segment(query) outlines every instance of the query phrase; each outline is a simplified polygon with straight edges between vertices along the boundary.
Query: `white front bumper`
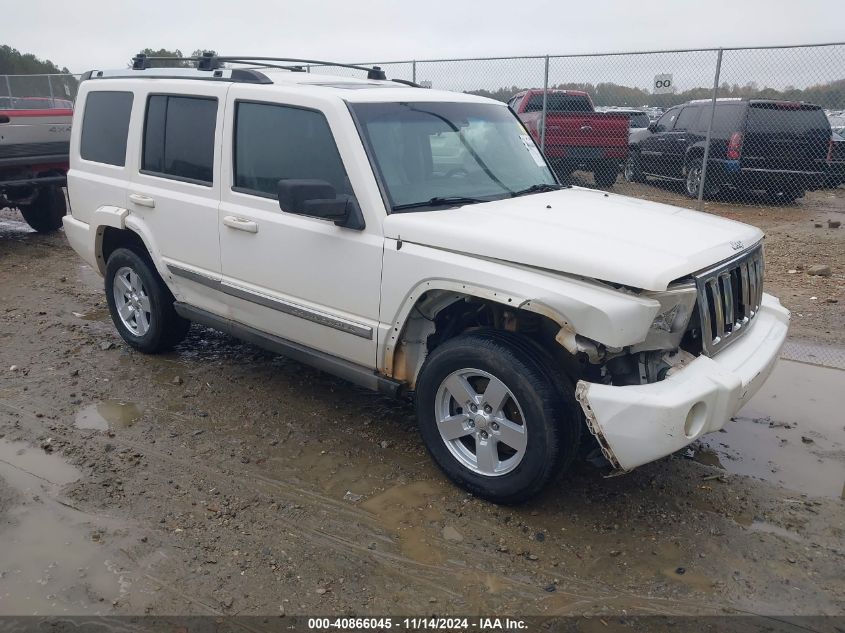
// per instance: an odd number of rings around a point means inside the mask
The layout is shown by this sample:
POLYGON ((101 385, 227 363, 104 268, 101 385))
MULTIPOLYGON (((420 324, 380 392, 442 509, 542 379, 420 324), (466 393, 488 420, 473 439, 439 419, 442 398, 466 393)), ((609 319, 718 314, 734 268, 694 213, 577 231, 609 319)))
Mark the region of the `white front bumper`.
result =
POLYGON ((671 373, 665 380, 647 385, 615 386, 579 381, 575 392, 587 418, 588 426, 598 440, 606 457, 617 468, 628 470, 675 452, 706 433, 719 430, 756 392, 771 372, 787 334, 790 313, 772 295, 764 294, 761 309, 746 333, 729 347, 712 357, 700 356, 683 368, 671 373))

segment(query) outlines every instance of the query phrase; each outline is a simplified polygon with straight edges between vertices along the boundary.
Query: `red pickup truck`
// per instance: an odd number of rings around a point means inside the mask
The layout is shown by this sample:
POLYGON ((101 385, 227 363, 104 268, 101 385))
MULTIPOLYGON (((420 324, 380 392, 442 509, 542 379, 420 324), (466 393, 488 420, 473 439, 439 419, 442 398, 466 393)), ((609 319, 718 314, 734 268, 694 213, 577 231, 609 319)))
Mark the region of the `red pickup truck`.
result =
POLYGON ((30 226, 37 231, 45 233, 59 229, 67 209, 64 189, 69 159, 69 143, 73 103, 69 100, 40 97, 20 97, 0 96, 0 208, 17 207, 30 226))
MULTIPOLYGON (((611 187, 616 180, 621 166, 627 157, 629 134, 629 115, 618 113, 597 113, 587 92, 569 90, 553 89, 546 92, 545 155, 560 178, 567 178, 576 168, 593 172, 596 184, 601 187, 611 187)), ((537 143, 541 142, 543 122, 543 90, 533 89, 519 92, 511 98, 508 105, 520 118, 537 143)))

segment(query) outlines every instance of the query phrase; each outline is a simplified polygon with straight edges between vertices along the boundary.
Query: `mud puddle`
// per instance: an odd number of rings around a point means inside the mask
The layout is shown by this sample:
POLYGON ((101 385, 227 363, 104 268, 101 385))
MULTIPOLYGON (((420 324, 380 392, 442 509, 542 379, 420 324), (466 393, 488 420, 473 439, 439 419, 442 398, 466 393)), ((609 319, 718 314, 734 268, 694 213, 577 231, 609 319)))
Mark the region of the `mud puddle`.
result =
POLYGON ((805 494, 818 497, 845 498, 845 425, 841 405, 842 394, 845 389, 845 371, 785 360, 781 360, 763 387, 725 428, 723 433, 708 434, 698 445, 694 459, 727 472, 762 479, 805 494))
POLYGON ((124 528, 114 519, 86 514, 61 501, 58 489, 81 478, 81 473, 61 459, 21 442, 11 442, 0 439, 0 541, 3 545, 0 560, 0 615, 87 614, 110 613, 132 585, 131 577, 120 561, 120 553, 104 544, 105 539, 117 539, 124 528))
POLYGON ((142 416, 142 410, 134 403, 117 400, 105 400, 87 406, 77 412, 74 421, 74 426, 79 429, 105 431, 130 427, 142 416))
POLYGON ((404 556, 418 562, 432 564, 445 562, 446 558, 444 548, 438 544, 438 536, 447 540, 459 541, 464 537, 453 527, 441 527, 440 523, 443 519, 443 513, 437 502, 442 493, 434 482, 417 481, 412 483, 395 486, 365 501, 360 507, 377 516, 380 521, 398 537, 400 550, 404 556))

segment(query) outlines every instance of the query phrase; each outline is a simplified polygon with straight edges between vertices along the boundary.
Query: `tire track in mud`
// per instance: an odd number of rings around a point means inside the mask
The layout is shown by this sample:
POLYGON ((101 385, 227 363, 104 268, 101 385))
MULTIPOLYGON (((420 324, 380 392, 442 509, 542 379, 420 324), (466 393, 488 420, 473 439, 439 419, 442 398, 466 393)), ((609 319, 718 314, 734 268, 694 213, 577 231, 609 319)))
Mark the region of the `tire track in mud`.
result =
MULTIPOLYGON (((276 501, 280 507, 271 517, 286 533, 310 547, 318 546, 325 557, 339 556, 350 562, 363 559, 373 560, 398 581, 408 583, 442 598, 480 607, 491 592, 485 590, 484 578, 493 575, 498 591, 522 604, 530 600, 547 613, 564 614, 581 612, 585 607, 614 606, 642 613, 677 614, 701 611, 707 604, 649 596, 603 587, 600 580, 583 580, 555 572, 562 577, 553 594, 544 593, 539 583, 503 575, 481 567, 472 567, 452 561, 470 561, 478 557, 479 551, 465 544, 449 542, 434 536, 431 540, 445 552, 441 563, 420 562, 398 552, 400 536, 374 514, 313 490, 258 472, 234 472, 232 463, 195 456, 193 450, 182 445, 179 450, 190 451, 183 456, 178 456, 143 441, 136 441, 121 435, 110 437, 94 433, 77 436, 80 431, 69 428, 53 434, 64 434, 64 440, 79 448, 78 438, 94 444, 95 448, 85 445, 81 449, 99 456, 108 444, 116 454, 125 449, 142 454, 149 466, 142 472, 163 487, 178 477, 185 491, 196 487, 192 477, 202 475, 205 486, 237 495, 262 495, 264 502, 276 501), (390 545, 391 551, 370 547, 373 542, 390 545)), ((43 420, 29 409, 50 410, 60 419, 66 415, 39 398, 27 400, 25 405, 9 398, 0 399, 0 407, 24 417, 35 426, 29 430, 43 432, 43 420)), ((495 535, 513 536, 499 525, 492 525, 495 535)), ((205 606, 207 601, 185 594, 184 599, 205 606)), ((173 412, 157 410, 158 415, 176 416, 173 412)), ((286 468, 284 472, 296 476, 296 468, 286 468)), ((519 570, 535 576, 535 570, 519 570)), ((153 580, 158 580, 147 572, 143 572, 153 580)))

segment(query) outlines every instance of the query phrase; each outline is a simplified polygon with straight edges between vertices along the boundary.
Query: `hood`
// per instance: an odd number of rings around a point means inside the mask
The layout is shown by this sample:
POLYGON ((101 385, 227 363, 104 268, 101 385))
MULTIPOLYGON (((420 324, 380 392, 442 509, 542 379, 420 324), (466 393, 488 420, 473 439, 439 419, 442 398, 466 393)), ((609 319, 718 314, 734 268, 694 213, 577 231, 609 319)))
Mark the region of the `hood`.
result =
POLYGON ((385 236, 426 246, 616 283, 647 290, 665 290, 670 282, 727 259, 758 242, 764 234, 755 227, 704 213, 585 188, 573 188, 442 210, 391 214, 384 221, 385 236))

